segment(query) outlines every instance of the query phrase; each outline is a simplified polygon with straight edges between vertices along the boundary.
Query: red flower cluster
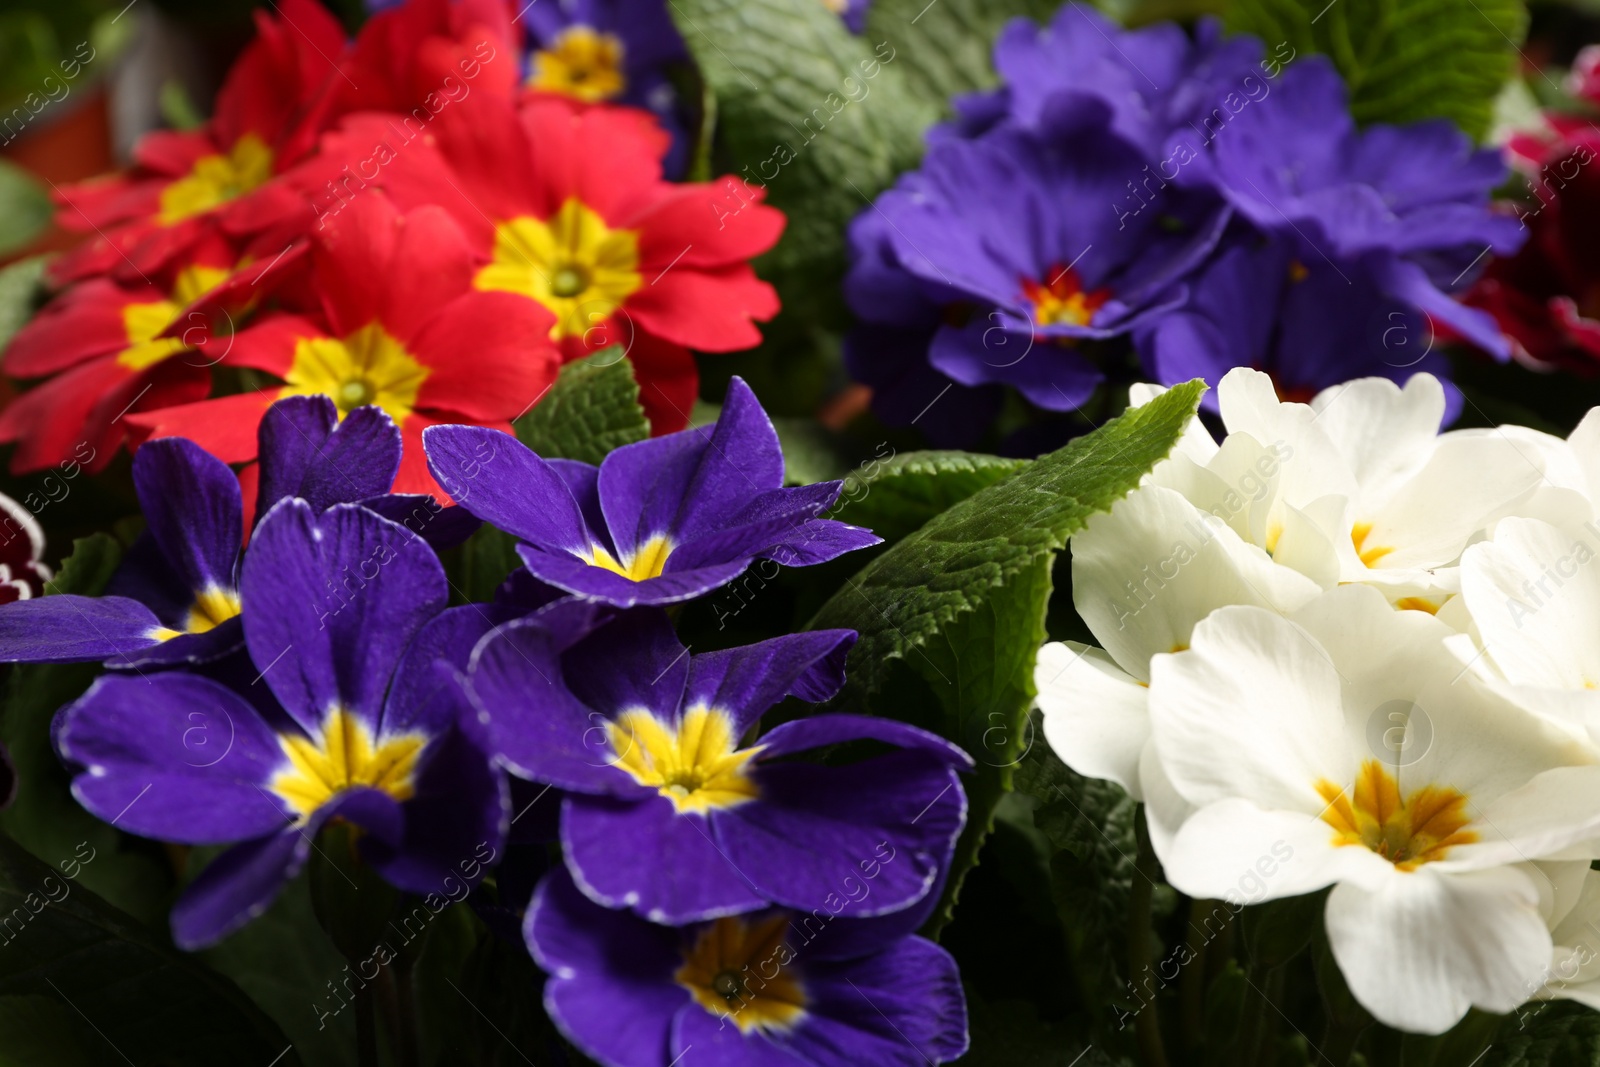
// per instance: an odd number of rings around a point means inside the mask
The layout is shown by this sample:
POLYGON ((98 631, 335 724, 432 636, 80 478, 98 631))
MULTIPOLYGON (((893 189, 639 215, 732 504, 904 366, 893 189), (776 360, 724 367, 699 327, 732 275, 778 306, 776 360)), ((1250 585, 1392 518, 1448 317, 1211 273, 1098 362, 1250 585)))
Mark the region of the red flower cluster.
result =
POLYGON ((280 0, 230 73, 203 128, 146 136, 129 173, 77 185, 60 194, 62 223, 92 236, 51 265, 49 280, 63 291, 10 342, 0 368, 13 377, 45 379, 0 411, 0 442, 17 442, 12 470, 36 471, 88 450, 102 467, 122 445, 169 434, 190 437, 229 463, 253 460, 259 417, 280 396, 324 392, 344 411, 378 403, 401 425, 407 450, 395 490, 440 492, 422 461, 420 431, 438 421, 505 427, 540 398, 564 362, 617 343, 628 350, 656 433, 685 426, 698 384, 690 349, 720 353, 754 346, 778 299, 748 264, 781 234, 784 218, 745 183, 672 184, 660 176, 668 139, 649 112, 534 92, 523 79, 520 34, 504 0, 412 0, 372 17, 352 42, 315 0, 280 0), (728 212, 730 189, 750 209, 728 212))
MULTIPOLYGON (((1513 353, 1522 362, 1543 369, 1561 368, 1592 375, 1600 372, 1600 127, 1587 116, 1551 112, 1544 115, 1545 129, 1513 137, 1508 146, 1514 165, 1524 174, 1535 197, 1520 215, 1531 236, 1517 255, 1492 262, 1465 301, 1490 312, 1514 343, 1513 353)), ((1590 46, 1580 53, 1568 86, 1579 100, 1600 107, 1600 46, 1590 46)))

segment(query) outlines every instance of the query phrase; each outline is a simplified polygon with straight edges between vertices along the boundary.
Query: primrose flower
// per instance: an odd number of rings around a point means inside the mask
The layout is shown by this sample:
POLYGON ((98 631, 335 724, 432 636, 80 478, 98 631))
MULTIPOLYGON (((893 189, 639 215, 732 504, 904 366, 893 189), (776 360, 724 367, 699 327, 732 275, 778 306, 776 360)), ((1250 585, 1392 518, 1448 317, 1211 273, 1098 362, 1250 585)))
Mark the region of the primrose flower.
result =
POLYGON ((674 141, 664 160, 663 169, 668 176, 680 176, 687 162, 688 141, 682 102, 668 76, 672 66, 689 62, 687 49, 662 0, 566 0, 562 2, 530 5, 521 13, 530 43, 525 84, 530 91, 564 96, 583 103, 621 104, 651 110, 674 141))
POLYGON ((128 417, 128 421, 152 437, 186 435, 229 463, 254 459, 257 448, 256 428, 268 407, 279 397, 322 394, 332 399, 342 416, 365 405, 378 405, 400 427, 406 446, 394 487, 399 491, 440 494, 424 463, 421 430, 438 422, 485 423, 505 428, 555 379, 559 356, 545 338, 551 318, 529 302, 471 289, 472 254, 460 229, 440 207, 422 207, 404 215, 378 194, 359 197, 317 240, 310 256, 315 305, 266 315, 231 339, 229 364, 264 371, 283 379, 282 386, 164 408, 128 417))
POLYGON ((574 461, 542 459, 510 435, 477 427, 439 426, 425 432, 425 445, 433 474, 471 514, 522 540, 517 549, 528 570, 543 582, 573 594, 623 607, 685 601, 731 581, 759 557, 794 566, 817 564, 881 541, 868 530, 818 516, 834 504, 843 484, 837 481, 784 489, 784 460, 775 430, 747 385, 735 376, 715 427, 684 431, 616 448, 596 467, 574 461))
POLYGON ((563 1033, 589 1056, 608 1067, 669 1067, 691 1053, 708 1064, 788 1064, 830 1067, 866 1063, 910 1067, 955 1060, 967 1050, 966 1010, 956 963, 943 948, 915 935, 886 941, 875 934, 875 920, 837 918, 825 911, 794 914, 775 908, 676 929, 652 924, 624 911, 610 911, 589 901, 563 870, 541 882, 523 925, 527 943, 537 962, 551 975, 543 993, 547 1012, 563 1033))
MULTIPOLYGON (((371 157, 377 144, 388 153, 372 181, 404 209, 437 203, 455 215, 477 258, 471 288, 522 302, 550 317, 543 331, 568 361, 616 344, 624 347, 641 380, 641 401, 658 433, 683 428, 696 393, 696 373, 689 349, 724 353, 755 346, 762 338, 756 325, 778 311, 777 295, 752 269, 748 260, 774 246, 785 222, 782 213, 761 203, 762 192, 728 177, 715 183, 669 183, 661 179, 661 158, 670 141, 649 114, 624 107, 595 107, 552 94, 533 94, 519 104, 481 93, 443 111, 416 140, 400 137, 385 116, 352 116, 323 141, 323 158, 306 166, 313 189, 340 160, 371 157)), ((328 210, 348 211, 339 195, 328 210)))
MULTIPOLYGON (((973 140, 950 139, 933 144, 919 169, 880 197, 873 211, 885 215, 888 230, 851 230, 853 238, 879 244, 859 251, 845 289, 879 290, 889 285, 877 275, 886 271, 910 274, 927 299, 945 309, 944 322, 934 333, 925 358, 936 371, 963 385, 1010 384, 1035 405, 1050 410, 1069 411, 1086 401, 1105 376, 1079 343, 1122 335, 1185 303, 1182 277, 1204 259, 1220 236, 1229 214, 1212 195, 1169 190, 1152 211, 1119 213, 1113 208, 1130 176, 1138 174, 1144 160, 1136 148, 1111 131, 1108 105, 1086 97, 1053 111, 1038 131, 1004 125, 973 140)), ((877 311, 864 296, 852 304, 865 321, 893 324, 904 312, 896 305, 877 311)))
MULTIPOLYGON (((185 438, 147 442, 133 457, 133 481, 148 528, 112 579, 105 596, 97 598, 66 594, 23 601, 0 610, 0 662, 66 662, 106 660, 112 667, 211 661, 241 646, 238 566, 246 528, 240 484, 228 466, 185 438)), ((319 512, 338 503, 359 502, 399 514, 413 511, 420 498, 384 498, 400 459, 399 432, 378 408, 361 408, 334 429, 330 402, 323 398, 296 398, 275 404, 262 421, 263 454, 259 513, 289 494, 308 498, 319 512)), ((430 513, 436 524, 416 529, 417 534, 459 533, 460 516, 430 513)))
POLYGON ((628 907, 656 922, 680 923, 748 911, 772 902, 804 909, 816 907, 884 843, 894 854, 855 914, 878 915, 901 910, 927 897, 965 820, 966 801, 955 772, 972 766, 965 752, 938 737, 897 721, 851 715, 815 715, 778 725, 745 744, 763 713, 788 694, 814 702, 829 698, 843 685, 843 661, 856 636, 848 630, 799 634, 718 652, 690 656, 659 610, 640 610, 598 627, 578 642, 535 617, 503 626, 475 648, 468 675, 469 694, 503 764, 514 774, 563 789, 561 835, 566 864, 585 893, 605 907, 628 907), (862 739, 885 742, 891 751, 845 765, 821 765, 788 758, 818 748, 862 739))
POLYGON ((0 605, 42 596, 46 585, 53 577, 52 569, 42 561, 46 544, 44 533, 34 513, 22 504, 8 496, 0 493, 0 546, 0 605))
POLYGON ((0 413, 0 441, 17 444, 10 461, 13 474, 55 466, 86 445, 94 457, 86 466, 93 472, 111 462, 128 433, 123 414, 201 399, 208 392, 215 358, 197 351, 212 335, 210 323, 193 305, 229 277, 239 257, 232 245, 213 230, 206 231, 183 258, 172 261, 151 280, 124 282, 101 276, 70 287, 18 330, 6 347, 0 369, 15 378, 49 378, 12 400, 0 413))
POLYGON ((191 844, 238 843, 201 872, 172 910, 173 940, 191 950, 213 942, 260 914, 306 861, 318 829, 340 817, 360 827, 362 857, 399 888, 427 894, 481 841, 503 845, 507 816, 504 782, 476 740, 453 685, 442 684, 434 665, 451 648, 469 648, 487 626, 472 627, 473 606, 445 614, 447 579, 433 551, 403 528, 359 506, 343 504, 319 515, 304 500, 284 500, 256 529, 240 583, 245 638, 251 659, 280 707, 268 708, 211 679, 180 671, 105 675, 61 715, 55 731, 56 750, 74 772, 73 793, 88 810, 138 835, 191 844), (197 753, 192 730, 203 727, 209 746, 197 753), (211 757, 209 744, 229 738, 222 755, 211 757), (460 615, 469 613, 463 639, 460 615))
POLYGON ((1449 627, 1420 611, 1395 612, 1373 587, 1349 586, 1332 590, 1288 619, 1255 607, 1224 607, 1195 627, 1190 649, 1153 659, 1149 705, 1155 751, 1177 794, 1193 809, 1159 854, 1172 885, 1197 899, 1237 893, 1243 873, 1265 871, 1260 899, 1279 899, 1330 887, 1325 924, 1334 956, 1356 999, 1384 1024, 1422 1034, 1447 1031, 1472 1007, 1504 1014, 1541 985, 1554 946, 1540 902, 1546 888, 1527 860, 1592 858, 1600 810, 1600 751, 1507 701, 1476 681, 1442 645, 1449 627))
POLYGON ((329 96, 326 91, 345 46, 343 30, 331 12, 312 0, 285 0, 270 13, 254 12, 258 34, 231 69, 218 94, 211 120, 194 131, 157 131, 141 138, 134 151, 135 166, 131 173, 79 183, 58 193, 62 227, 96 235, 51 263, 48 274, 59 283, 126 269, 135 277, 156 272, 189 248, 213 220, 234 235, 274 230, 288 236, 312 220, 305 198, 273 179, 311 151, 329 96))

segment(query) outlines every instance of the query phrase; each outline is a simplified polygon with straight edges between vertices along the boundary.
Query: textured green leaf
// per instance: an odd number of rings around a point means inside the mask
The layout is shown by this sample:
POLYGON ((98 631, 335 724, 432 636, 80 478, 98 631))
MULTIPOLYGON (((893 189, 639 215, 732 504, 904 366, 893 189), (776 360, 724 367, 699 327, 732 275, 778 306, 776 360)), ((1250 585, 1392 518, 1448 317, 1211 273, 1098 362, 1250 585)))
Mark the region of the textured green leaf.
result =
POLYGON ((539 401, 513 424, 518 438, 541 457, 573 459, 596 465, 614 448, 647 438, 650 426, 638 401, 639 390, 630 365, 619 348, 611 347, 563 367, 558 378, 539 401))
POLYGON ((918 451, 867 460, 846 479, 837 510, 831 517, 871 529, 888 542, 899 541, 948 508, 1028 465, 1026 460, 955 451, 918 451))
MULTIPOLYGON (((781 242, 764 260, 764 270, 779 273, 802 270, 815 277, 837 277, 843 270, 844 226, 884 187, 921 157, 923 129, 936 117, 944 99, 909 92, 898 36, 853 36, 824 4, 794 0, 669 0, 669 8, 717 102, 721 151, 753 185, 766 185, 768 202, 787 212, 788 224, 781 242)), ((741 200, 730 190, 727 209, 739 211, 741 200)))
POLYGON ((1228 15, 1230 28, 1262 37, 1270 54, 1284 41, 1300 55, 1317 51, 1329 55, 1350 87, 1352 111, 1358 122, 1402 123, 1437 117, 1449 118, 1476 139, 1488 131, 1496 98, 1514 68, 1516 52, 1527 30, 1527 11, 1521 0, 1234 0, 1228 15))
POLYGON ((950 623, 981 605, 997 588, 1060 551, 1093 513, 1107 509, 1138 484, 1139 479, 1171 450, 1194 411, 1205 384, 1196 381, 1173 388, 1150 403, 1128 411, 1097 430, 961 501, 872 561, 825 604, 811 622, 811 628, 853 628, 862 635, 850 656, 850 692, 857 695, 879 688, 890 663, 918 651, 950 623))
POLYGON ((4 348, 13 336, 28 320, 37 308, 41 295, 41 281, 47 258, 38 256, 16 262, 0 270, 0 349, 4 348))
MULTIPOLYGON (((223 1063, 300 1063, 282 1032, 229 980, 176 951, 59 868, 36 859, 9 838, 0 836, 0 940, 0 997, 41 994, 66 1004, 82 1021, 81 1036, 99 1063, 136 1062, 205 1067, 223 1063)), ((93 869, 97 859, 82 865, 83 874, 93 869)))
POLYGON ((945 102, 954 94, 990 87, 997 82, 991 60, 992 45, 1003 24, 1015 17, 1027 17, 1039 22, 1047 21, 1059 5, 1057 0, 874 0, 867 19, 867 37, 892 41, 900 52, 899 60, 915 91, 928 99, 945 102))
POLYGON ((72 553, 63 563, 55 577, 45 585, 45 595, 57 594, 98 595, 111 578, 122 558, 122 547, 115 538, 105 533, 96 533, 88 537, 74 540, 72 553))
POLYGON ((1600 1067, 1600 1014, 1571 1002, 1529 1003, 1504 1021, 1497 1039, 1476 1067, 1600 1067))

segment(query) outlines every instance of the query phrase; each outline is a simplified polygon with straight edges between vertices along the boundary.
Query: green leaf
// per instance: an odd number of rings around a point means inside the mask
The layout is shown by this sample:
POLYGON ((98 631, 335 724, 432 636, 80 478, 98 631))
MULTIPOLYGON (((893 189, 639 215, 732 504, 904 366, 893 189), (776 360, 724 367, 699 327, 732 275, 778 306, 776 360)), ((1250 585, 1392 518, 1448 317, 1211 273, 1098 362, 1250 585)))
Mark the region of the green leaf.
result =
POLYGON ((837 510, 831 517, 873 530, 887 541, 896 542, 960 501, 1027 466, 1026 460, 955 451, 919 451, 882 457, 881 445, 877 457, 867 461, 846 480, 837 510))
POLYGON ((116 539, 107 533, 95 533, 89 537, 77 539, 73 543, 73 552, 63 563, 58 573, 45 587, 46 595, 57 594, 98 595, 111 578, 122 558, 122 547, 116 539))
MULTIPOLYGON (((853 36, 824 4, 807 0, 670 0, 671 12, 716 100, 723 156, 742 167, 739 176, 766 188, 768 202, 787 213, 788 223, 781 242, 763 260, 763 273, 805 272, 809 277, 836 279, 844 268, 844 227, 872 198, 921 157, 923 130, 935 119, 944 101, 912 92, 902 69, 904 52, 897 37, 853 36)), ((802 301, 832 290, 798 285, 781 287, 802 301)), ((728 214, 742 209, 743 200, 730 188, 725 204, 728 214)))
MULTIPOLYGON (((268 910, 200 956, 209 966, 236 982, 284 1031, 307 1067, 356 1067, 354 1007, 339 1007, 351 998, 343 985, 346 963, 323 932, 314 916, 308 877, 299 877, 288 883, 268 910)), ((191 866, 198 866, 197 857, 191 856, 191 866)))
POLYGON ((0 160, 0 257, 11 255, 33 242, 47 227, 54 212, 49 195, 43 184, 22 168, 5 160, 0 160))
MULTIPOLYGON (((219 1063, 300 1063, 282 1032, 230 981, 167 946, 131 918, 92 893, 67 867, 44 864, 11 840, 0 835, 0 939, 0 996, 45 995, 66 1005, 79 1020, 78 1033, 100 1063, 137 1062, 214 1067, 219 1063)), ((93 869, 97 859, 82 864, 82 874, 93 869)))
POLYGON ((1406 123, 1440 116, 1451 120, 1473 137, 1481 139, 1489 128, 1497 95, 1513 72, 1517 50, 1527 31, 1527 10, 1519 0, 1235 0, 1228 14, 1230 29, 1261 36, 1269 53, 1281 60, 1280 41, 1300 55, 1316 51, 1329 55, 1350 87, 1352 112, 1359 123, 1406 123))
POLYGON ((647 438, 650 426, 639 403, 639 390, 630 365, 619 347, 611 347, 563 367, 557 380, 531 409, 513 424, 518 438, 541 457, 573 459, 596 465, 614 448, 647 438))
POLYGON ((998 588, 1057 553, 1092 514, 1106 509, 1136 486, 1145 473, 1168 454, 1191 417, 1205 386, 1198 380, 1171 389, 1144 406, 1132 408, 1103 427, 961 501, 871 562, 817 613, 810 628, 853 628, 862 635, 850 656, 850 692, 859 696, 879 688, 890 663, 923 649, 932 638, 957 618, 978 608, 998 588))
POLYGON ((46 263, 46 257, 37 256, 22 260, 0 269, 0 350, 5 347, 17 331, 31 318, 39 303, 42 291, 41 281, 46 263))
POLYGON ((867 15, 867 37, 891 40, 900 51, 905 72, 915 91, 926 98, 940 102, 948 114, 948 99, 954 94, 992 87, 997 81, 991 61, 992 46, 1002 26, 1016 16, 1026 17, 1038 22, 1048 21, 1060 4, 1055 0, 875 0, 867 15))
POLYGON ((1540 1002, 1525 1005, 1503 1023, 1497 1039, 1476 1067, 1600 1067, 1600 1013, 1572 1003, 1540 1002))
POLYGON ((0 996, 0 1067, 94 1067, 95 1062, 79 1039, 79 1031, 83 1030, 81 1019, 68 1006, 45 996, 0 996))

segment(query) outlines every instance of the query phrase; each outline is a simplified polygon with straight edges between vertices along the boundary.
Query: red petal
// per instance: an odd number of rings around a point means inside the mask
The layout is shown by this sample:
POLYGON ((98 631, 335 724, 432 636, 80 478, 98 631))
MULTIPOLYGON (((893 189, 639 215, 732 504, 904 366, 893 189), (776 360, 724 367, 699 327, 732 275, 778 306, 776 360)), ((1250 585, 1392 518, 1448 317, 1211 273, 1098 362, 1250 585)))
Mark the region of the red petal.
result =
POLYGON ((529 407, 554 382, 562 358, 547 337, 554 317, 534 302, 512 294, 468 292, 450 303, 416 335, 412 355, 431 368, 418 396, 418 405, 432 411, 459 412, 473 422, 514 418, 529 407))
POLYGON ((763 191, 729 175, 712 184, 695 184, 669 187, 672 191, 635 218, 625 221, 624 225, 640 232, 641 263, 657 268, 644 271, 649 277, 668 266, 717 268, 748 260, 774 247, 787 222, 782 212, 761 203, 763 191))
POLYGON ((30 378, 52 374, 91 358, 119 352, 129 345, 123 309, 131 304, 166 300, 165 294, 150 285, 131 290, 100 277, 72 287, 56 298, 15 334, 5 351, 3 369, 11 377, 30 378))
POLYGON ((698 370, 692 354, 682 347, 647 335, 640 335, 628 353, 640 386, 640 401, 650 422, 653 436, 684 429, 688 424, 691 410, 698 393, 698 370))
POLYGON ((762 336, 751 320, 765 321, 775 315, 780 305, 774 289, 757 278, 749 266, 740 266, 713 273, 676 267, 648 282, 628 297, 624 308, 642 331, 697 350, 716 352, 735 351, 759 345, 762 336))
POLYGON ((277 390, 272 389, 162 408, 126 418, 132 430, 141 440, 172 436, 188 437, 225 462, 237 463, 255 459, 257 451, 257 432, 260 420, 266 410, 277 398, 277 390))

